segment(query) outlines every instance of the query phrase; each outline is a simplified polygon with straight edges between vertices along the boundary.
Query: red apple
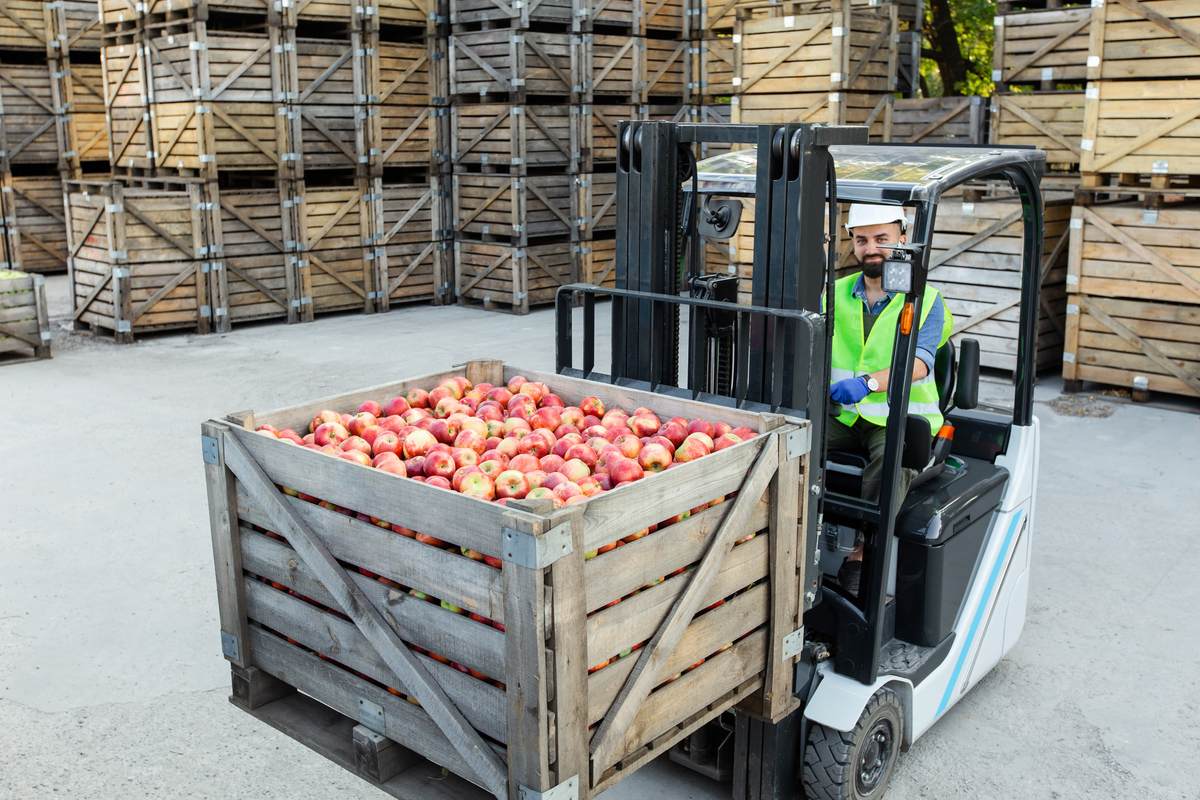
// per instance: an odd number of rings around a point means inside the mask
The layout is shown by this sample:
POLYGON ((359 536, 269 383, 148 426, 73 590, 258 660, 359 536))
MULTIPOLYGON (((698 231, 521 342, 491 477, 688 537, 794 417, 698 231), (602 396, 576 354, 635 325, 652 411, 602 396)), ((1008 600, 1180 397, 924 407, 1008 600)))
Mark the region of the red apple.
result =
POLYGON ((540 460, 535 456, 528 454, 519 454, 511 459, 509 465, 510 469, 513 469, 523 473, 527 473, 536 470, 540 470, 540 460))
POLYGON ((487 400, 480 404, 475 411, 475 416, 484 421, 503 420, 505 413, 505 408, 495 401, 487 400))
POLYGON ((374 441, 371 445, 371 451, 374 455, 378 455, 382 453, 392 453, 397 455, 401 454, 403 450, 403 446, 399 438, 396 434, 385 431, 375 437, 374 441))
POLYGON ((379 426, 400 436, 400 433, 407 424, 400 415, 386 417, 380 421, 379 426))
POLYGON ((552 490, 564 483, 570 482, 570 479, 565 475, 559 472, 552 472, 547 474, 547 476, 543 484, 544 487, 552 490))
POLYGON ((677 449, 675 455, 675 461, 686 463, 707 455, 713 451, 713 442, 706 434, 698 432, 689 435, 677 449))
POLYGON ((286 428, 278 432, 279 438, 282 440, 287 440, 302 446, 306 444, 305 440, 296 433, 293 429, 286 428))
POLYGON ((562 457, 552 454, 548 454, 539 460, 541 469, 549 474, 558 471, 566 461, 562 457))
POLYGON ((350 435, 349 431, 339 423, 324 423, 319 425, 314 433, 314 443, 320 446, 331 445, 338 446, 347 439, 350 435))
POLYGON ((360 437, 367 427, 377 426, 377 418, 373 415, 367 412, 359 412, 352 417, 349 422, 348 429, 352 435, 360 437))
POLYGON ((539 468, 525 474, 530 483, 531 489, 541 487, 549 474, 539 468))
POLYGON ((586 496, 590 497, 600 493, 603 491, 596 476, 588 476, 576 482, 583 491, 586 496))
POLYGON ((642 448, 642 444, 639 438, 631 433, 625 433, 617 437, 614 441, 614 445, 621 449, 622 453, 628 458, 635 458, 642 448))
POLYGON ((703 433, 711 439, 716 435, 716 430, 714 425, 709 421, 697 418, 690 420, 686 428, 689 434, 696 433, 703 433))
POLYGON ((485 396, 487 400, 497 402, 502 406, 506 407, 514 392, 509 391, 506 387, 495 387, 487 392, 485 396))
POLYGON ((403 450, 406 458, 411 458, 425 455, 438 441, 433 434, 427 431, 418 429, 411 432, 405 437, 403 444, 403 450))
POLYGON ((370 457, 372 450, 370 444, 360 437, 356 436, 351 436, 339 445, 343 451, 357 451, 366 454, 370 457))
POLYGON ((447 420, 443 419, 434 419, 429 426, 429 432, 433 434, 437 441, 448 445, 452 445, 458 432, 457 428, 447 420))
POLYGON ((532 490, 527 497, 527 499, 547 499, 551 500, 556 508, 562 507, 563 501, 551 490, 544 487, 540 487, 532 490))
POLYGON ((590 396, 582 399, 578 405, 583 414, 602 418, 605 413, 605 407, 603 402, 594 396, 590 396))
POLYGON ((322 410, 311 422, 309 428, 309 433, 315 433, 316 429, 322 424, 331 423, 341 424, 341 417, 337 412, 330 410, 322 410))
POLYGON ((608 442, 614 444, 618 438, 624 435, 632 435, 632 432, 626 427, 615 425, 613 427, 607 428, 603 436, 608 442))
POLYGON ((541 458, 550 455, 555 443, 552 432, 544 429, 540 429, 519 440, 519 450, 523 453, 527 453, 536 457, 541 458))
POLYGON ((522 393, 518 393, 513 396, 507 405, 507 410, 510 417, 520 412, 523 419, 528 419, 533 416, 537 410, 536 403, 529 395, 522 393))
POLYGON ((727 433, 718 437, 714 442, 714 451, 719 451, 727 448, 742 442, 741 438, 731 433, 727 433))
POLYGON ((754 429, 747 426, 740 426, 732 430, 731 433, 740 437, 744 441, 754 437, 758 435, 754 429))
POLYGON ((452 491, 452 487, 449 479, 440 475, 430 477, 426 477, 424 481, 425 484, 452 491))
POLYGON ((682 425, 675 421, 669 421, 662 426, 658 433, 671 441, 672 445, 677 449, 689 433, 685 425, 682 425))
POLYGON ((429 391, 428 402, 429 406, 435 408, 443 400, 448 398, 453 400, 457 403, 458 399, 450 387, 440 385, 429 391))
POLYGON ((495 489, 492 479, 476 468, 475 472, 468 473, 461 479, 459 491, 465 495, 489 501, 495 498, 495 489))
POLYGON ((392 458, 376 466, 380 471, 387 472, 402 477, 407 477, 407 471, 403 462, 396 458, 392 458))
POLYGON ((563 463, 559 468, 559 472, 565 476, 571 481, 578 484, 578 483, 591 475, 591 471, 587 464, 582 460, 578 459, 573 459, 563 463))
POLYGON ((565 408, 565 404, 561 398, 557 395, 552 393, 545 393, 539 402, 539 407, 546 408, 544 407, 558 408, 560 411, 565 408))
POLYGON ((511 417, 506 420, 502 430, 505 437, 506 437, 518 430, 523 430, 527 432, 531 431, 532 429, 527 420, 511 417))
POLYGON ((479 461, 479 455, 472 449, 456 447, 452 449, 451 454, 455 462, 456 466, 460 468, 469 465, 477 465, 479 461))
POLYGON ((380 414, 387 416, 401 416, 411 408, 406 398, 402 397, 394 397, 385 402, 381 409, 380 414))
POLYGON ((609 473, 613 480, 618 485, 622 483, 640 480, 644 477, 644 470, 637 462, 629 458, 622 458, 615 461, 609 465, 609 473))
POLYGON ((452 488, 459 492, 462 480, 467 474, 471 474, 472 471, 477 472, 482 472, 476 465, 468 465, 457 468, 451 479, 452 488))
POLYGON ((561 416, 563 424, 569 424, 580 430, 585 427, 586 421, 586 416, 579 407, 572 406, 561 409, 561 416))
POLYGON ((532 399, 536 405, 548 392, 544 384, 527 381, 523 384, 517 390, 519 394, 524 394, 532 399))
POLYGON ((390 460, 400 460, 398 455, 393 452, 382 452, 372 458, 372 466, 378 468, 380 464, 390 460))
POLYGON ((406 470, 411 477, 423 477, 424 473, 424 466, 425 458, 422 454, 410 458, 404 459, 406 470))
POLYGON ((502 439, 500 443, 495 446, 496 451, 504 455, 510 459, 515 457, 520 454, 520 446, 519 439, 512 437, 502 439))
POLYGON ((445 419, 453 414, 458 413, 463 407, 460 401, 451 397, 444 397, 438 401, 433 410, 434 417, 440 419, 445 419))
POLYGON ((481 455, 485 452, 486 444, 486 439, 475 431, 469 430, 462 430, 456 437, 454 441, 454 447, 459 448, 465 448, 475 451, 477 455, 481 455))
POLYGON ((377 424, 366 428, 358 435, 373 446, 376 438, 379 434, 388 432, 388 430, 377 424))
POLYGON ((368 454, 355 450, 344 451, 340 454, 340 458, 365 466, 371 466, 371 460, 368 454))
POLYGON ((597 451, 585 444, 574 444, 568 448, 562 457, 567 461, 576 460, 581 461, 588 468, 589 472, 595 469, 597 458, 597 451))
POLYGON ((429 453, 426 457, 424 468, 424 475, 428 478, 440 476, 449 480, 453 475, 457 468, 453 458, 450 454, 438 451, 429 453))
POLYGON ((582 438, 579 434, 579 430, 575 426, 564 423, 558 426, 553 432, 556 438, 560 440, 565 437, 570 436, 579 436, 581 442, 582 438))
POLYGON ((568 432, 558 438, 550 454, 565 458, 567 450, 572 446, 583 442, 582 438, 578 433, 568 432))
POLYGON ((263 433, 267 433, 276 438, 280 437, 278 429, 273 426, 269 425, 262 425, 257 428, 255 432, 263 433))
POLYGON ((510 379, 507 384, 508 391, 515 393, 519 390, 522 385, 527 382, 524 377, 518 375, 510 379))
POLYGON ((619 448, 614 445, 610 445, 599 453, 594 471, 598 474, 606 474, 610 473, 610 466, 617 460, 625 458, 624 454, 619 448))
POLYGON ((646 413, 635 415, 629 419, 628 426, 633 433, 639 437, 654 435, 659 429, 661 425, 658 417, 652 413, 646 413))
POLYGON ((531 490, 529 481, 525 474, 518 470, 510 469, 500 473, 495 480, 495 492, 497 497, 505 498, 523 499, 531 490))
POLYGON ((581 496, 586 497, 581 488, 574 482, 567 481, 555 487, 553 491, 558 498, 565 502, 574 497, 581 496))
POLYGON ((600 486, 602 491, 610 491, 615 487, 610 475, 593 473, 592 477, 596 479, 600 486))
POLYGON ((629 414, 620 409, 611 409, 604 414, 601 419, 601 425, 606 428, 616 427, 628 427, 629 414))
POLYGON ((472 416, 466 416, 457 424, 460 432, 468 430, 473 431, 485 440, 488 438, 488 427, 487 422, 472 416))
POLYGON ((500 461, 496 460, 490 460, 488 461, 482 461, 478 464, 478 468, 486 475, 494 480, 503 472, 506 470, 506 466, 500 461))
POLYGON ((594 451, 597 455, 607 447, 611 445, 610 441, 602 436, 594 436, 586 440, 586 445, 594 451))
POLYGON ((672 453, 662 444, 653 442, 644 447, 638 454, 638 463, 645 472, 657 473, 667 469, 672 460, 672 453))
POLYGON ((536 410, 530 417, 530 424, 533 429, 543 428, 552 431, 561 425, 562 421, 560 413, 554 407, 547 407, 536 410))
POLYGON ((504 453, 496 449, 485 451, 480 460, 481 464, 488 461, 495 461, 500 463, 506 469, 511 459, 504 453))
POLYGON ((423 389, 414 389, 407 393, 405 398, 411 408, 416 409, 424 409, 429 407, 429 393, 423 389))

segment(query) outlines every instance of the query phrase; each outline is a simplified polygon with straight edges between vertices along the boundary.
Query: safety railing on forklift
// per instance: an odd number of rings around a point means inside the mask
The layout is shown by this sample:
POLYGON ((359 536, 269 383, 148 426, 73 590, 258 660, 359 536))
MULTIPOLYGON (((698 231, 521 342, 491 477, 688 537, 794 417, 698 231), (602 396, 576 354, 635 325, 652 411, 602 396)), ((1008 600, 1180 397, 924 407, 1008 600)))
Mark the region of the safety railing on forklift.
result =
POLYGON ((796 364, 810 364, 824 349, 824 317, 811 312, 735 304, 721 301, 602 287, 590 284, 574 284, 561 287, 556 296, 556 373, 757 412, 772 412, 806 419, 809 376, 794 368, 796 364), (687 385, 679 385, 679 370, 666 363, 668 353, 679 349, 667 347, 668 325, 650 325, 651 335, 634 342, 626 341, 621 321, 627 313, 670 319, 664 312, 672 307, 688 308, 687 385), (596 297, 612 297, 612 373, 596 372, 596 297), (574 367, 574 307, 581 296, 583 336, 582 370, 574 367), (758 375, 751 370, 751 348, 794 354, 763 366, 758 375), (726 358, 714 352, 713 342, 724 342, 726 358), (808 358, 796 358, 805 350, 812 350, 808 358))

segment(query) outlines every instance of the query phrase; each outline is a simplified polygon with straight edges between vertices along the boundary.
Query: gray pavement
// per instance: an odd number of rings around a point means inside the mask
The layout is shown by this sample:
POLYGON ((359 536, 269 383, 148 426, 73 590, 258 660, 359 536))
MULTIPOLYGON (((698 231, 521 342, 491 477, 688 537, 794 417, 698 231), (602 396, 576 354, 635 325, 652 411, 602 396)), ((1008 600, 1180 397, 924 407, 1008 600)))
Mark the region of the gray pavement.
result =
MULTIPOLYGON (((523 318, 466 309, 415 307, 379 316, 337 316, 303 326, 255 325, 224 336, 160 335, 123 348, 55 328, 53 361, 0 366, 0 404, 10 425, 0 457, 0 798, 218 798, 383 797, 380 793, 228 705, 228 667, 221 657, 198 431, 203 418, 246 408, 268 409, 447 367, 474 357, 500 358, 532 369, 553 370, 552 313, 542 310, 523 318)), ((1195 798, 1200 794, 1200 630, 1195 611, 1200 605, 1200 405, 1172 400, 1164 407, 1133 405, 1110 397, 1060 400, 1058 381, 1046 380, 1036 391, 1043 435, 1029 612, 1023 637, 1011 654, 903 757, 888 798, 1126 797, 1195 798)), ((724 798, 728 790, 668 763, 655 763, 604 797, 724 798)), ((64 323, 68 304, 64 277, 48 279, 53 317, 64 323)), ((1008 387, 989 383, 987 395, 1004 394, 1008 387)))

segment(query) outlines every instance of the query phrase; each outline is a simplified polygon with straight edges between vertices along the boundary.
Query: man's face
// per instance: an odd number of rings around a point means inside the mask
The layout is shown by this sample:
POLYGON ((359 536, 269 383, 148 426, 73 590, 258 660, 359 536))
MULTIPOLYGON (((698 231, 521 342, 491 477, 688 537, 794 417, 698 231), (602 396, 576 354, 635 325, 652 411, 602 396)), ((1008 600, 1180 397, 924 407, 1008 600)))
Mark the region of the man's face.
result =
POLYGON ((854 247, 857 260, 865 276, 872 279, 879 279, 882 274, 882 261, 892 252, 883 245, 902 243, 906 241, 899 223, 885 223, 874 225, 860 226, 852 229, 854 247))

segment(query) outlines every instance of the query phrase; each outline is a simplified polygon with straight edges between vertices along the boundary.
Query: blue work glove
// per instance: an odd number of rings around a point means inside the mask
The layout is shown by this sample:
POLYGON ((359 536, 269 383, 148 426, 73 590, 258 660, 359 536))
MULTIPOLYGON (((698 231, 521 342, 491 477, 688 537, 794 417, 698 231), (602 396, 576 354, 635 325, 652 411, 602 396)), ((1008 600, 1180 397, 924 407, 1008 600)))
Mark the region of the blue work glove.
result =
POLYGON ((833 401, 843 405, 852 405, 858 403, 866 397, 870 392, 865 379, 861 377, 852 377, 840 381, 832 385, 830 391, 830 396, 833 401))

